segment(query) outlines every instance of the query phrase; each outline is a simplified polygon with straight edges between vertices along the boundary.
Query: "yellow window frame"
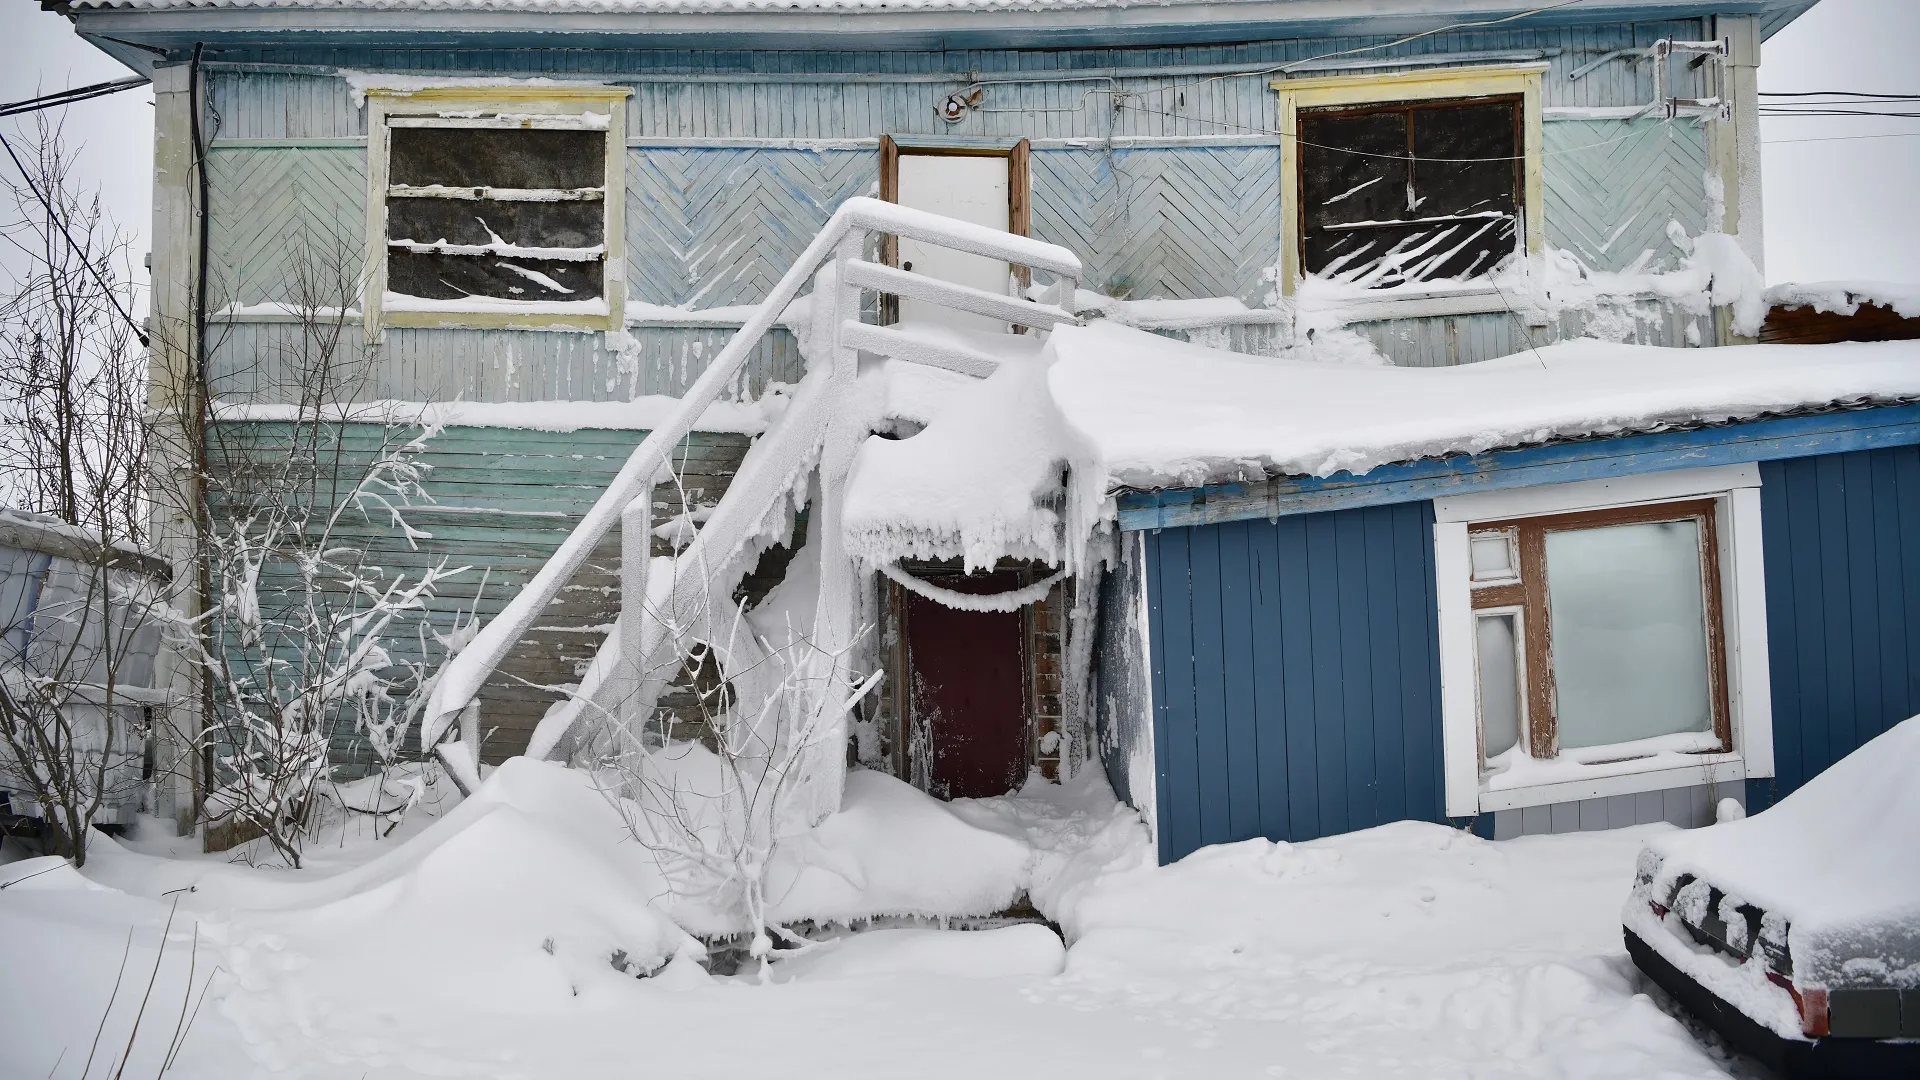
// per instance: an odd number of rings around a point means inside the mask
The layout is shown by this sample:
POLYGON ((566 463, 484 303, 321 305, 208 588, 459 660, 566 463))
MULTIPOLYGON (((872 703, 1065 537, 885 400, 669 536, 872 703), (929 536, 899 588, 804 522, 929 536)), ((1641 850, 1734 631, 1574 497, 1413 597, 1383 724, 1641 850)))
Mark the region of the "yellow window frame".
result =
MULTIPOLYGON (((585 332, 614 331, 623 329, 626 267, 624 218, 625 108, 630 89, 592 84, 526 84, 522 86, 451 85, 409 89, 368 88, 366 92, 368 135, 367 269, 362 311, 367 334, 376 335, 386 327, 425 328, 576 330, 585 332), (605 175, 603 295, 607 313, 590 315, 489 311, 384 311, 387 276, 387 206, 389 185, 390 117, 439 117, 451 112, 472 112, 560 118, 607 114, 605 175)), ((458 118, 450 118, 449 126, 459 126, 458 118)))
MULTIPOLYGON (((1522 101, 1524 173, 1522 217, 1526 250, 1530 255, 1542 251, 1542 78, 1548 67, 1547 63, 1439 69, 1395 73, 1274 80, 1271 84, 1278 96, 1278 124, 1281 135, 1282 239, 1281 295, 1292 296, 1301 277, 1300 195, 1298 129, 1298 111, 1320 107, 1519 95, 1522 101)), ((1381 300, 1392 299, 1389 291, 1381 300)))

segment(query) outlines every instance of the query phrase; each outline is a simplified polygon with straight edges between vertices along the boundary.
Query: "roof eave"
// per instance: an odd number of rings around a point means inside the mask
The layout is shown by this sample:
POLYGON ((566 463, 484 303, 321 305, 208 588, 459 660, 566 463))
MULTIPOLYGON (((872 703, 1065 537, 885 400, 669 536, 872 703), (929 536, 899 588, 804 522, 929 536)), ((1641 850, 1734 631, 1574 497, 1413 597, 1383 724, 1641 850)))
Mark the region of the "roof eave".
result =
MULTIPOLYGON (((196 42, 247 45, 306 44, 426 47, 485 43, 562 44, 571 47, 809 46, 810 41, 831 38, 836 48, 1058 47, 1239 41, 1349 34, 1380 35, 1432 30, 1451 23, 1496 19, 1523 11, 1539 0, 1374 0, 1361 15, 1350 0, 1203 0, 1191 3, 989 11, 919 10, 857 11, 760 10, 713 12, 627 12, 219 7, 182 9, 84 8, 71 11, 78 32, 126 61, 151 54, 151 49, 181 52, 196 42)), ((1513 28, 1728 14, 1757 14, 1768 33, 1810 8, 1816 0, 1603 0, 1515 20, 1513 28)))

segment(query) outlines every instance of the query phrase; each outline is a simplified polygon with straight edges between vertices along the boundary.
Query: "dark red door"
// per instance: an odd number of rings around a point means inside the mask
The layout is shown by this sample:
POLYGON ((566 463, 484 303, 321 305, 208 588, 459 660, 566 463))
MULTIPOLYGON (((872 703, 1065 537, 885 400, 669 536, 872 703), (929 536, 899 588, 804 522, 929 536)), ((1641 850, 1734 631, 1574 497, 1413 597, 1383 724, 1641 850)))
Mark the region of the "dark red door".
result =
MULTIPOLYGON (((910 672, 910 711, 921 753, 926 755, 929 793, 945 799, 1002 795, 1021 786, 1028 763, 1023 615, 1019 612, 991 613, 959 611, 909 592, 905 619, 910 672)), ((970 593, 996 593, 1021 587, 1018 574, 1000 573, 937 580, 939 587, 970 593)))

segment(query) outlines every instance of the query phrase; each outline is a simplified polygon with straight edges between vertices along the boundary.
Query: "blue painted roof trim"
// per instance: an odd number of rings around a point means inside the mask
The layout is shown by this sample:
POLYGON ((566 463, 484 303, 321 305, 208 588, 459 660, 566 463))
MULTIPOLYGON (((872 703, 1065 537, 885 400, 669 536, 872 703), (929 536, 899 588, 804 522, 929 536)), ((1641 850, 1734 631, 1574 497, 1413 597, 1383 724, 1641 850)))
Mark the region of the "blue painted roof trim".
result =
POLYGON ((1155 491, 1124 491, 1117 496, 1119 527, 1125 531, 1194 526, 1236 520, 1277 517, 1352 507, 1415 501, 1479 491, 1525 487, 1681 469, 1838 453, 1883 447, 1920 444, 1920 403, 1752 421, 1707 428, 1586 440, 1381 466, 1361 475, 1342 472, 1326 477, 1283 477, 1268 481, 1155 491))
MULTIPOLYGON (((76 29, 98 47, 138 67, 153 62, 140 45, 184 57, 198 41, 217 47, 546 48, 766 48, 832 51, 859 49, 934 51, 964 48, 1098 48, 1399 34, 1508 15, 1523 8, 1519 0, 1487 0, 1416 11, 1349 13, 1324 4, 1309 12, 1287 0, 1225 0, 1209 4, 959 11, 912 9, 586 12, 561 9, 505 11, 438 8, 370 10, 236 6, 190 9, 92 8, 72 11, 76 29)), ((1714 14, 1755 15, 1768 36, 1809 9, 1816 0, 1594 0, 1589 4, 1541 12, 1503 27, 1514 30, 1696 18, 1714 14)))

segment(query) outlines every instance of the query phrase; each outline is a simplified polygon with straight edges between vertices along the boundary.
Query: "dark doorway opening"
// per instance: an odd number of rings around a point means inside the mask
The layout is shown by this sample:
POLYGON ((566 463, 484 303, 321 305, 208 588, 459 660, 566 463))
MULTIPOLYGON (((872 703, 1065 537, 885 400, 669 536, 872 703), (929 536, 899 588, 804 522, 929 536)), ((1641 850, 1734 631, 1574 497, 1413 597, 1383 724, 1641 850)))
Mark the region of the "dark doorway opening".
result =
MULTIPOLYGON (((960 611, 902 589, 895 592, 906 670, 904 711, 911 771, 929 793, 944 799, 999 796, 1020 787, 1031 762, 1028 613, 960 611)), ((930 583, 945 589, 976 595, 1013 591, 1028 583, 1028 574, 1005 570, 984 574, 926 576, 930 583)))

